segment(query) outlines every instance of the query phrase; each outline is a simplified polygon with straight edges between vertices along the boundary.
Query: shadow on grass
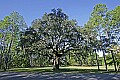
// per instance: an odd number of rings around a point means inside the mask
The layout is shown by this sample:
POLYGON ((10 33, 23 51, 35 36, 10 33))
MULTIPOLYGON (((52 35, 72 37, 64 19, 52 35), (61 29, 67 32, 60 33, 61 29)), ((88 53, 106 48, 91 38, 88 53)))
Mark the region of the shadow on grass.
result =
POLYGON ((53 70, 51 69, 38 69, 32 68, 33 69, 29 68, 30 69, 25 68, 21 69, 23 68, 18 69, 20 68, 16 69, 11 69, 7 71, 10 72, 53 72, 53 70))
POLYGON ((117 72, 116 72, 112 69, 110 69, 107 71, 103 69, 100 70, 96 69, 61 69, 57 71, 53 71, 55 72, 59 72, 68 73, 119 73, 117 72))
POLYGON ((110 69, 107 71, 103 69, 99 70, 99 71, 96 69, 75 69, 71 68, 73 69, 68 68, 67 70, 67 68, 63 68, 59 70, 46 69, 34 68, 16 68, 7 70, 9 72, 38 72, 42 73, 46 72, 51 73, 120 73, 120 72, 116 72, 112 69, 110 69))

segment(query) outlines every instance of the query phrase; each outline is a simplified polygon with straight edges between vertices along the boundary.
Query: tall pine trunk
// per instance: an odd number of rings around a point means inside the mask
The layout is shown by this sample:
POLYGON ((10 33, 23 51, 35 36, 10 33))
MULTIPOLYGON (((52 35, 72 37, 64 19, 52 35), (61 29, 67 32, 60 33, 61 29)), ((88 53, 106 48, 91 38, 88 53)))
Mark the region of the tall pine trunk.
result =
POLYGON ((96 58, 97 62, 98 70, 100 70, 99 65, 98 57, 95 49, 96 58))
POLYGON ((103 54, 104 60, 106 71, 109 70, 107 68, 107 64, 105 55, 105 51, 103 49, 103 54))
POLYGON ((33 67, 33 63, 32 54, 29 55, 30 61, 30 67, 33 67))
POLYGON ((114 65, 115 71, 117 71, 116 63, 115 60, 114 55, 112 50, 111 52, 114 65))
MULTIPOLYGON (((13 32, 12 30, 11 38, 8 48, 8 52, 7 53, 8 57, 7 55, 9 61, 10 61, 9 57, 10 59, 10 54, 13 43, 13 32)), ((8 70, 10 68, 9 64, 8 66, 8 70)), ((8 63, 8 62, 7 61, 7 63, 8 63)))
POLYGON ((1 67, 5 70, 3 71, 6 71, 6 67, 5 60, 5 52, 6 54, 5 47, 5 40, 6 34, 4 32, 2 38, 3 38, 2 45, 3 43, 2 52, 2 64, 3 66, 1 67))

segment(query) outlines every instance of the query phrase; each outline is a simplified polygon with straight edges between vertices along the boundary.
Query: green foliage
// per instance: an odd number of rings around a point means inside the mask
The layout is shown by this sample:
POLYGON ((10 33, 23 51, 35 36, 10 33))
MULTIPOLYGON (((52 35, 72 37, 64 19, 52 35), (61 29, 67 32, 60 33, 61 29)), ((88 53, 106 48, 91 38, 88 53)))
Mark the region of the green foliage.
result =
POLYGON ((19 37, 19 32, 20 30, 25 28, 24 24, 25 24, 23 17, 16 12, 12 12, 9 16, 5 16, 5 17, 4 19, 0 21, 0 31, 1 37, 0 35, 1 40, 1 44, 3 47, 1 48, 2 60, 3 58, 2 62, 3 60, 2 64, 4 67, 4 69, 9 68, 10 68, 11 62, 13 61, 12 58, 13 57, 12 54, 15 53, 16 53, 16 48, 18 44, 20 36, 19 37))
MULTIPOLYGON (((75 20, 69 20, 67 15, 64 13, 63 13, 61 9, 56 9, 58 10, 53 9, 51 13, 47 14, 46 12, 44 15, 42 18, 43 19, 37 19, 32 22, 32 28, 29 28, 34 30, 32 32, 28 31, 24 32, 27 34, 31 34, 24 37, 28 39, 25 41, 31 40, 31 41, 24 43, 26 44, 28 43, 30 45, 36 44, 36 42, 39 42, 39 48, 37 48, 37 50, 39 49, 43 51, 47 51, 49 52, 47 53, 43 53, 49 56, 48 57, 50 56, 48 55, 52 55, 54 58, 54 54, 57 60, 57 57, 62 57, 60 56, 66 55, 67 52, 71 50, 73 50, 78 47, 77 46, 76 43, 80 43, 80 41, 78 41, 81 36, 80 36, 78 31, 77 30, 77 25, 75 20), (36 34, 35 36, 33 33, 33 32, 36 34), (33 39, 33 40, 32 42, 32 37, 33 39), (49 53, 50 50, 51 53, 49 53), (29 37, 30 35, 31 37, 29 37), (32 36, 33 34, 33 37, 32 36)), ((32 51, 37 51, 32 48, 32 51)), ((56 63, 58 63, 57 61, 56 63)))
MULTIPOLYGON (((113 59, 111 55, 112 54, 108 54, 106 57, 107 61, 107 65, 108 63, 111 67, 112 66, 114 62, 113 63, 113 59)), ((116 57, 115 63, 116 61, 117 66, 120 66, 120 53, 116 53, 118 54, 114 54, 115 59, 116 57)))
POLYGON ((50 13, 45 13, 41 19, 37 19, 33 20, 31 27, 27 28, 27 26, 25 22, 23 17, 17 12, 13 12, 9 15, 4 17, 4 19, 0 21, 0 62, 1 68, 22 67, 42 66, 46 66, 53 65, 57 68, 59 68, 59 65, 79 65, 83 66, 83 65, 87 66, 89 65, 91 66, 100 64, 100 60, 102 62, 104 58, 104 60, 105 64, 107 59, 107 64, 111 65, 115 62, 117 64, 117 68, 120 64, 120 56, 119 52, 120 40, 120 27, 119 29, 120 23, 120 6, 118 6, 114 9, 109 11, 108 10, 105 4, 97 4, 94 8, 92 12, 89 20, 83 27, 78 25, 76 20, 69 20, 69 17, 60 8, 56 9, 52 9, 50 13), (99 58, 97 51, 103 51, 104 53, 103 57, 99 58), (115 53, 113 55, 109 54, 105 57, 105 52, 110 53, 113 48, 115 53))

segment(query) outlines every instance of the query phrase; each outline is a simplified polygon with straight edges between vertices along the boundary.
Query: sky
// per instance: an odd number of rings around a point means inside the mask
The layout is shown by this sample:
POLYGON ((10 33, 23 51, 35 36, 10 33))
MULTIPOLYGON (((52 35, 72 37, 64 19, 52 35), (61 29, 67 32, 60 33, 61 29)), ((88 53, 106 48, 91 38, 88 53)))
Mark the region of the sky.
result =
POLYGON ((69 16, 69 19, 76 19, 78 23, 78 25, 83 26, 89 19, 91 13, 95 5, 100 3, 105 4, 106 4, 109 10, 111 10, 115 8, 116 6, 120 6, 120 0, 0 0, 0 20, 4 18, 6 16, 10 14, 11 12, 16 11, 20 13, 24 18, 28 26, 30 26, 32 21, 35 19, 40 18, 42 17, 45 12, 47 12, 48 13, 52 11, 50 10, 54 8, 58 9, 56 8, 61 8, 63 11, 64 12, 69 16))

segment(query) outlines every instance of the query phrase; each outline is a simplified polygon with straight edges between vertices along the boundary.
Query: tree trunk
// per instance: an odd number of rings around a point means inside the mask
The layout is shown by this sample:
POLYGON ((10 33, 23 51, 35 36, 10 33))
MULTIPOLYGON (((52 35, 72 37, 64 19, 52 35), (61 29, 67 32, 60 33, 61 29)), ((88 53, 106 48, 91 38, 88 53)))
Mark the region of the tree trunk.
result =
POLYGON ((7 67, 7 65, 5 61, 5 57, 4 56, 3 67, 4 71, 6 71, 7 67))
POLYGON ((115 71, 117 71, 116 63, 115 60, 113 52, 111 51, 112 56, 114 65, 115 71))
POLYGON ((13 35, 10 42, 10 45, 8 47, 8 55, 11 51, 11 50, 13 39, 13 35))
POLYGON ((96 58, 97 62, 98 70, 100 70, 99 65, 98 57, 96 52, 95 50, 96 58))
POLYGON ((118 71, 120 71, 120 66, 118 66, 118 71))
POLYGON ((2 36, 3 39, 0 39, 3 41, 1 41, 3 46, 2 47, 2 52, 1 50, 2 56, 2 70, 3 68, 5 72, 6 71, 5 64, 5 55, 4 57, 5 51, 5 40, 6 34, 4 32, 2 36))
POLYGON ((86 66, 88 66, 88 59, 86 57, 86 66))
MULTIPOLYGON (((10 45, 8 47, 8 58, 9 58, 12 46, 13 42, 13 31, 12 33, 11 40, 10 41, 10 45)), ((6 65, 8 63, 7 61, 6 65)), ((9 60, 10 62, 10 59, 9 60)), ((8 66, 9 68, 9 65, 8 66)))
POLYGON ((59 70, 60 57, 54 56, 53 63, 53 70, 59 70))
POLYGON ((81 59, 79 59, 79 63, 81 67, 83 64, 81 59))
POLYGON ((105 51, 103 49, 103 54, 105 66, 106 68, 106 72, 108 70, 107 67, 106 59, 105 55, 105 51))
POLYGON ((34 67, 33 66, 32 54, 28 55, 30 56, 30 67, 34 67))

